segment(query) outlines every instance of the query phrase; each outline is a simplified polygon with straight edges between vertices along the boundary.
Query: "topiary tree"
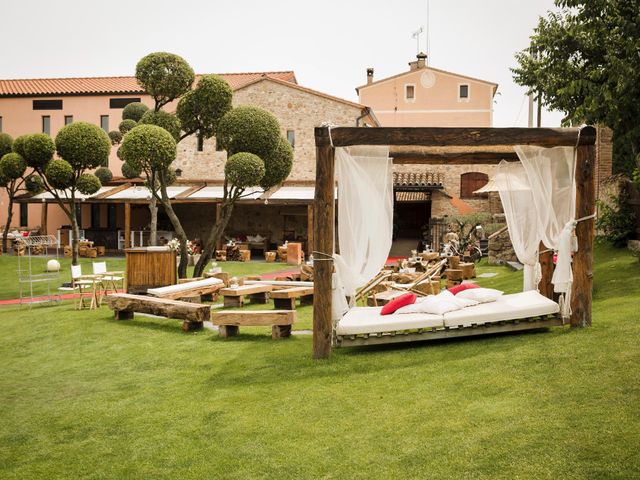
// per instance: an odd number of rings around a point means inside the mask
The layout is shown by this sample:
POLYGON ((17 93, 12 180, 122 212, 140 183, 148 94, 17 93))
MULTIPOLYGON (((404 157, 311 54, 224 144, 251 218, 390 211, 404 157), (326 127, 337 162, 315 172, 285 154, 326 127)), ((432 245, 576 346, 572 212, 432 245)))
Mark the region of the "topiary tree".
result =
POLYGON ((119 128, 119 132, 123 135, 124 135, 133 128, 137 125, 137 122, 131 119, 126 119, 122 121, 121 121, 118 128, 119 128))
POLYGON ((7 219, 3 230, 2 243, 3 251, 8 251, 8 234, 13 216, 13 207, 17 194, 21 191, 27 191, 24 187, 24 176, 27 166, 22 156, 17 153, 11 151, 13 142, 13 138, 6 134, 0 135, 0 152, 2 155, 0 158, 0 187, 5 189, 8 198, 7 213, 7 219))
POLYGON ((122 133, 118 130, 113 130, 108 133, 112 145, 116 145, 120 143, 122 141, 123 133, 122 133))
POLYGON ((18 147, 23 153, 27 166, 31 167, 39 177, 43 188, 52 194, 72 225, 73 239, 72 245, 73 251, 72 261, 75 266, 78 262, 78 243, 80 235, 76 214, 78 203, 77 193, 89 195, 98 191, 101 186, 100 181, 95 175, 87 172, 106 163, 111 149, 111 141, 108 135, 98 126, 84 122, 75 122, 62 128, 58 133, 54 141, 46 134, 32 134, 19 139, 18 147), (58 159, 53 159, 53 153, 57 151, 58 159))
POLYGON ((217 139, 221 146, 226 149, 229 156, 225 166, 225 178, 223 188, 223 198, 220 205, 220 216, 212 227, 206 241, 200 258, 194 269, 194 276, 200 276, 213 254, 216 245, 220 239, 231 217, 236 202, 242 198, 248 188, 259 187, 266 190, 284 181, 291 171, 293 160, 293 151, 287 140, 281 136, 279 121, 269 112, 260 108, 251 106, 243 106, 231 110, 225 114, 218 124, 217 139))
POLYGON ((149 109, 146 105, 140 102, 133 102, 126 105, 123 110, 122 115, 122 120, 132 120, 137 123, 142 117, 149 109))
POLYGON ((106 184, 112 181, 113 177, 113 175, 110 169, 106 167, 99 167, 94 173, 94 174, 100 181, 102 185, 106 184))
POLYGON ((174 115, 161 110, 159 111, 152 111, 150 110, 143 115, 139 122, 139 125, 144 124, 156 125, 166 130, 173 136, 176 141, 180 140, 181 128, 179 119, 174 115))
POLYGON ((0 158, 1 158, 8 153, 12 152, 13 139, 9 134, 5 133, 0 133, 0 158))
POLYGON ((177 55, 165 52, 156 52, 143 57, 136 66, 136 78, 138 82, 148 94, 154 98, 155 102, 155 111, 159 111, 161 107, 178 98, 187 92, 191 87, 195 79, 195 75, 193 70, 183 58, 177 55))
POLYGON ((125 161, 122 165, 122 173, 125 178, 130 179, 139 178, 141 174, 141 170, 134 167, 129 163, 125 161))

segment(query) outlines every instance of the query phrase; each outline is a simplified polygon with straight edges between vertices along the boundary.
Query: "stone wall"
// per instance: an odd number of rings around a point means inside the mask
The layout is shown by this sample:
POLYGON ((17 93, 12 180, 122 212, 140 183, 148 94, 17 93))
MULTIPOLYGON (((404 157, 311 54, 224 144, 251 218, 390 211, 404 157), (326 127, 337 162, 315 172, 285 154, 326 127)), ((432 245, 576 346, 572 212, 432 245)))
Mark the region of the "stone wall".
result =
POLYGON ((488 264, 501 264, 508 261, 518 261, 509 236, 508 229, 503 232, 490 238, 489 237, 488 254, 488 264))
MULTIPOLYGON (((305 89, 301 89, 266 79, 235 91, 233 98, 234 106, 245 105, 254 105, 266 109, 276 116, 281 124, 282 133, 285 137, 288 130, 293 130, 295 134, 294 164, 289 181, 315 181, 315 149, 314 128, 327 121, 340 126, 356 126, 356 120, 362 113, 362 108, 356 104, 340 101, 305 89)), ((197 139, 194 135, 179 143, 175 167, 182 170, 182 178, 189 180, 222 180, 224 176, 224 163, 226 159, 226 151, 217 151, 215 138, 205 140, 202 153, 197 151, 197 139)))

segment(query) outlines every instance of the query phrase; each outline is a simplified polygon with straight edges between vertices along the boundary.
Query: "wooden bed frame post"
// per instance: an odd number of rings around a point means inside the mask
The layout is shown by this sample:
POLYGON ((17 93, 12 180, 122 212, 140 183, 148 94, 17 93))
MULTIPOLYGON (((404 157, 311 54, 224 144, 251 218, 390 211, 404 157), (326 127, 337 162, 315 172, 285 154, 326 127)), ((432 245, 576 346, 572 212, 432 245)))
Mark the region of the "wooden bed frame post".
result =
POLYGON ((315 128, 316 146, 316 173, 315 194, 313 208, 313 239, 316 251, 325 255, 314 254, 314 281, 315 285, 313 319, 313 359, 329 358, 331 352, 332 332, 333 328, 332 319, 332 284, 333 262, 328 259, 333 253, 334 239, 335 181, 334 177, 335 167, 334 163, 335 149, 330 143, 330 133, 327 127, 315 128))
POLYGON ((552 278, 554 270, 553 255, 553 251, 549 251, 542 241, 540 242, 539 251, 545 253, 540 253, 539 257, 539 261, 541 265, 542 278, 538 286, 540 293, 546 297, 553 300, 553 291, 552 278))
MULTIPOLYGON (((593 266, 593 252, 595 219, 591 218, 578 223, 575 230, 579 242, 578 251, 574 256, 572 265, 573 269, 573 280, 571 304, 572 312, 570 323, 572 327, 586 327, 591 326, 592 320, 591 310, 592 306, 593 266)), ((575 182, 576 186, 576 210, 575 215, 576 219, 592 215, 595 211, 595 189, 594 176, 596 155, 595 144, 578 145, 577 150, 575 182)))

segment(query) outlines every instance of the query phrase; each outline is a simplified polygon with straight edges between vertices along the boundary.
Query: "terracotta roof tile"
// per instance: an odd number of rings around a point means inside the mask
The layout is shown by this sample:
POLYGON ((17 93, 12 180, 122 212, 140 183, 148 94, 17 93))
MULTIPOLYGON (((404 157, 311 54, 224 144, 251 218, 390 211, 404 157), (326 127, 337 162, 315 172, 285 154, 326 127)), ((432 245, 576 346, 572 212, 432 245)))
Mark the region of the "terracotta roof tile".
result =
MULTIPOLYGON (((0 97, 62 95, 113 94, 140 94, 144 93, 133 76, 120 76, 118 77, 53 78, 45 79, 14 79, 0 80, 0 97)), ((234 90, 241 88, 264 77, 273 78, 278 80, 298 84, 293 71, 277 72, 224 73, 220 74, 234 90)))
POLYGON ((399 189, 414 190, 418 190, 430 188, 441 188, 443 185, 443 176, 441 173, 425 172, 393 172, 393 180, 394 188, 399 189))

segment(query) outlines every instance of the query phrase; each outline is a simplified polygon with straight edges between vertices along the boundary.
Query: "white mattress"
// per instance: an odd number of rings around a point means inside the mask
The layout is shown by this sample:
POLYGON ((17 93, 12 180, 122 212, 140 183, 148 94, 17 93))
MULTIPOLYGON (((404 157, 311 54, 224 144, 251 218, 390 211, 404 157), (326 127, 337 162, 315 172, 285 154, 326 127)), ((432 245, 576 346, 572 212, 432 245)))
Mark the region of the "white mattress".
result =
POLYGON ((183 291, 188 291, 195 288, 218 285, 219 284, 223 284, 223 281, 217 278, 208 278, 206 279, 200 280, 162 287, 158 288, 148 289, 147 292, 148 293, 155 296, 161 296, 165 294, 182 292, 183 291))
POLYGON ((425 328, 443 327, 443 317, 439 315, 426 314, 422 313, 416 314, 402 314, 380 315, 381 307, 353 307, 340 321, 336 329, 337 335, 352 335, 370 333, 377 333, 425 328))
POLYGON ((442 315, 424 314, 420 313, 410 314, 379 315, 382 307, 356 307, 351 309, 339 322, 336 328, 336 335, 353 335, 378 333, 426 328, 435 328, 466 326, 546 315, 558 313, 559 307, 557 303, 545 297, 536 291, 529 291, 501 296, 497 301, 469 307, 442 315))
POLYGON ((554 314, 558 312, 559 308, 558 304, 542 295, 534 290, 515 294, 503 295, 496 301, 465 308, 444 314, 444 324, 449 327, 464 326, 469 326, 473 324, 481 324, 516 319, 520 319, 544 315, 554 314))

